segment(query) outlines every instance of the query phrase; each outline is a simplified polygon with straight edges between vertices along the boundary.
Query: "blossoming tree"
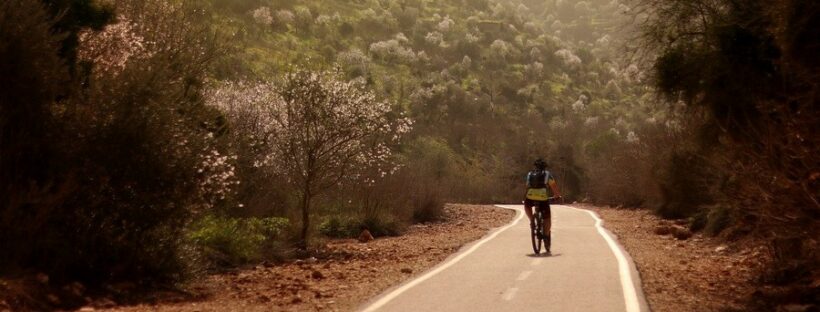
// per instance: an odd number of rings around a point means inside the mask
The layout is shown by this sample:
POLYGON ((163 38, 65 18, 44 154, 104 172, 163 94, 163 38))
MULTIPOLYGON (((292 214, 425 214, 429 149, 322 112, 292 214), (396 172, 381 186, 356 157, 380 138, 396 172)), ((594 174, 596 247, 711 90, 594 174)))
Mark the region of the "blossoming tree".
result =
POLYGON ((393 147, 410 130, 411 122, 400 113, 394 111, 389 103, 377 99, 373 92, 366 90, 357 80, 344 82, 338 71, 320 72, 298 70, 286 75, 281 84, 266 83, 253 86, 245 84, 226 84, 220 94, 212 94, 211 102, 227 113, 234 122, 247 123, 245 110, 252 109, 255 124, 253 134, 267 149, 254 161, 258 167, 270 167, 287 181, 299 194, 299 206, 302 216, 301 247, 306 248, 310 224, 311 203, 313 198, 343 183, 376 183, 365 172, 379 171, 387 174, 395 168, 390 159, 393 147))

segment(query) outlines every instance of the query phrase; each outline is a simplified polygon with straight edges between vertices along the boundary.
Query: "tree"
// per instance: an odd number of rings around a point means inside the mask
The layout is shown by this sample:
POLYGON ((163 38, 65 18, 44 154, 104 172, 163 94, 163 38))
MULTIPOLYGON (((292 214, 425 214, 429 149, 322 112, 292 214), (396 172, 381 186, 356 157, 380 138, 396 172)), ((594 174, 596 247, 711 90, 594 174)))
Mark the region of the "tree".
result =
POLYGON ((275 166, 299 192, 302 217, 300 244, 303 249, 307 247, 310 218, 311 203, 314 197, 337 186, 343 182, 358 179, 357 168, 385 165, 392 152, 390 146, 398 141, 410 128, 410 120, 394 114, 388 102, 378 100, 372 92, 366 90, 356 81, 348 82, 342 81, 338 72, 316 72, 298 70, 286 75, 283 84, 275 89, 276 95, 269 103, 273 112, 272 127, 269 136, 271 144, 270 164, 275 166))

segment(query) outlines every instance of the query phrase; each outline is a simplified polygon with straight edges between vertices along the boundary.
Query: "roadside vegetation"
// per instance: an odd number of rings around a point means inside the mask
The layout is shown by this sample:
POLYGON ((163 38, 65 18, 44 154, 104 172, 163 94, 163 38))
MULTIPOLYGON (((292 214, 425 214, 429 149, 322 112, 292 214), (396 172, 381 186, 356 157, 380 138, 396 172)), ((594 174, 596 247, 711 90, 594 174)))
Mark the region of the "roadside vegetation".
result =
POLYGON ((204 270, 308 256, 328 237, 356 237, 366 228, 375 236, 399 235, 409 224, 441 220, 444 202, 483 203, 519 202, 524 173, 536 157, 545 157, 569 200, 653 210, 665 218, 686 219, 690 229, 729 239, 753 238, 770 247, 774 261, 763 275, 763 283, 800 284, 802 292, 816 295, 806 282, 818 275, 818 202, 817 41, 818 5, 806 2, 636 0, 540 1, 449 0, 433 1, 249 0, 107 1, 8 0, 0 3, 0 244, 0 276, 15 278, 43 272, 57 285, 78 281, 93 287, 127 281, 144 286, 182 282, 204 270))

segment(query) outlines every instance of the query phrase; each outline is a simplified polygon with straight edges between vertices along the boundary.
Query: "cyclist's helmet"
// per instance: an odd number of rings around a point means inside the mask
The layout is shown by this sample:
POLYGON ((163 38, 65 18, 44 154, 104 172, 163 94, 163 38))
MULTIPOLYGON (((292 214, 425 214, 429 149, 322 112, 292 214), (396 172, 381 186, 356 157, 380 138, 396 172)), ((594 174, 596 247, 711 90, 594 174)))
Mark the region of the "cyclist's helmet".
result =
POLYGON ((534 165, 537 169, 542 170, 544 170, 545 169, 547 165, 545 161, 541 158, 539 158, 535 160, 534 165))

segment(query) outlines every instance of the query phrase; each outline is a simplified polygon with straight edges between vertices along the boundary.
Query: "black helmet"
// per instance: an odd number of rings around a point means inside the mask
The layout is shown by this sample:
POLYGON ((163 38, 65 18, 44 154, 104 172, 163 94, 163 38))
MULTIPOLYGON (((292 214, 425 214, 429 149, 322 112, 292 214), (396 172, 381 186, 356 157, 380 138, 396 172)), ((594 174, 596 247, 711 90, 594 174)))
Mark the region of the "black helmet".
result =
POLYGON ((534 165, 536 168, 541 170, 545 169, 547 165, 545 161, 541 158, 539 158, 535 160, 534 165))

